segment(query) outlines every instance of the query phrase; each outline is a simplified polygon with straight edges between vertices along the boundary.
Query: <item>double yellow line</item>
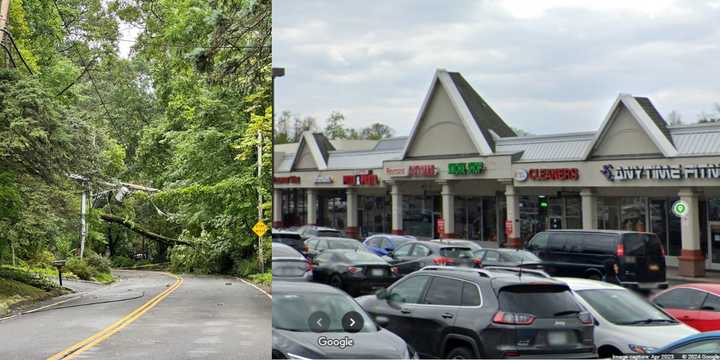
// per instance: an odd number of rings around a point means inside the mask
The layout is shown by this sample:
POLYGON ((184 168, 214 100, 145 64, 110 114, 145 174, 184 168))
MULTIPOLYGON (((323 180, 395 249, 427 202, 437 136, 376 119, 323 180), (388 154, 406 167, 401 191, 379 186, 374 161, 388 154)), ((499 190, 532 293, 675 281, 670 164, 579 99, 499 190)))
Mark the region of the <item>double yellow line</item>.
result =
POLYGON ((48 358, 48 360, 68 359, 72 359, 108 338, 136 320, 168 296, 174 291, 181 286, 184 280, 180 277, 173 274, 165 273, 176 278, 175 283, 159 294, 126 316, 95 334, 79 342, 48 358))

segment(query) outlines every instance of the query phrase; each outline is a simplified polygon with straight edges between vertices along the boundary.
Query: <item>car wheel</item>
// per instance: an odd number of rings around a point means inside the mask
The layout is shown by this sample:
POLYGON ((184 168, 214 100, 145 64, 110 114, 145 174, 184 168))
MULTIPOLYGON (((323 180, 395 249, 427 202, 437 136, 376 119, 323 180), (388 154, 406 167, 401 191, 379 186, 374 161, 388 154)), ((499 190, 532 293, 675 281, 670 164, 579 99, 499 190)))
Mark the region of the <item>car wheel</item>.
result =
POLYGON ((603 359, 611 358, 614 356, 620 356, 624 354, 619 350, 614 347, 609 345, 604 345, 606 346, 601 346, 598 350, 598 358, 603 359))
POLYGON ((457 348, 453 348, 447 355, 446 358, 451 359, 472 359, 476 357, 472 350, 466 347, 455 347, 457 348))
POLYGON ((337 274, 333 274, 330 279, 329 284, 330 285, 339 289, 343 289, 343 283, 342 278, 337 274))

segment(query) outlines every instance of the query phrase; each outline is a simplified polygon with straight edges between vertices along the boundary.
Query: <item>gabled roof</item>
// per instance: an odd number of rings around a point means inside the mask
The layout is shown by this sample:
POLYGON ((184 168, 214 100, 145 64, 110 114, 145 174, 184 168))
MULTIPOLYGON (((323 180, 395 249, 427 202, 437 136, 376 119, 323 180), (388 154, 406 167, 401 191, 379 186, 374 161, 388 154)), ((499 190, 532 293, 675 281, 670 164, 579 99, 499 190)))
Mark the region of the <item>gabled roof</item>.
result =
POLYGON ((458 72, 449 72, 443 69, 437 69, 430 86, 404 148, 402 159, 406 158, 411 145, 429 104, 436 86, 442 86, 449 96, 453 106, 464 126, 479 155, 489 155, 494 153, 494 141, 491 130, 501 137, 516 135, 473 89, 458 72))
POLYGON ((599 145, 614 121, 618 110, 622 105, 626 108, 651 140, 665 157, 675 157, 678 153, 674 145, 666 123, 652 104, 649 99, 641 97, 636 97, 626 94, 620 94, 612 106, 605 119, 590 145, 586 149, 582 158, 586 160, 589 159, 592 153, 599 145))
POLYGON ((334 150, 334 148, 323 134, 313 133, 309 131, 304 132, 293 160, 292 167, 293 171, 295 169, 305 149, 308 149, 316 165, 318 170, 327 170, 327 161, 329 157, 329 151, 334 150))

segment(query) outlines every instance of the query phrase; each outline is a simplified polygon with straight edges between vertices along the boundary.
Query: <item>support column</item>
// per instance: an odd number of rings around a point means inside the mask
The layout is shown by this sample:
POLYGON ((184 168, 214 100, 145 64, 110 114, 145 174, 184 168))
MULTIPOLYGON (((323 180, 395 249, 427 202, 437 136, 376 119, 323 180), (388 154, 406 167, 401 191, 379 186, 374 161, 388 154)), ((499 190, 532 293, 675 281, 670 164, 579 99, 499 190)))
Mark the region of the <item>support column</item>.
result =
POLYGON ((357 192, 354 188, 346 188, 346 212, 347 210, 346 218, 347 226, 345 230, 346 235, 351 238, 359 239, 359 233, 357 217, 358 212, 357 207, 358 207, 357 192))
POLYGON ((681 235, 682 249, 681 254, 678 259, 679 261, 679 274, 683 276, 697 277, 701 277, 705 275, 705 258, 701 248, 700 240, 699 213, 699 208, 698 195, 691 189, 682 189, 679 193, 680 200, 685 201, 688 205, 688 209, 687 213, 681 220, 681 235))
POLYGON ((580 194, 582 202, 582 225, 584 230, 592 230, 598 228, 597 223, 597 198, 595 192, 590 188, 586 188, 581 191, 580 194))
POLYGON ((317 190, 313 189, 306 189, 307 196, 306 205, 307 214, 307 218, 306 225, 317 225, 317 190))
POLYGON ((523 244, 520 238, 520 213, 518 196, 512 184, 507 184, 505 192, 507 213, 506 216, 507 220, 512 221, 512 232, 507 237, 506 247, 521 248, 523 244))
POLYGON ((274 187, 273 191, 272 206, 273 206, 272 211, 272 228, 283 228, 284 226, 282 218, 282 190, 274 187))
POLYGON ((401 235, 404 233, 403 228, 402 205, 402 195, 396 182, 391 182, 391 200, 392 222, 392 233, 395 234, 401 235))
POLYGON ((442 190, 441 194, 442 198, 442 215, 444 222, 444 233, 438 235, 442 238, 453 238, 457 235, 455 235, 454 227, 455 223, 454 218, 454 194, 452 191, 452 187, 450 183, 446 181, 441 181, 443 182, 439 182, 442 186, 442 190))

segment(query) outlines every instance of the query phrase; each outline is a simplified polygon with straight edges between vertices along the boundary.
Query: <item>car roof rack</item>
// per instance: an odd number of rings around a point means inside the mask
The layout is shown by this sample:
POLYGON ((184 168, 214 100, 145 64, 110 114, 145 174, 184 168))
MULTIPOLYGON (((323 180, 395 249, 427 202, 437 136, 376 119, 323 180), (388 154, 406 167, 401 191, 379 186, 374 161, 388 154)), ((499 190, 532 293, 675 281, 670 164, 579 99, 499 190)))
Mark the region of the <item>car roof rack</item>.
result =
POLYGON ((490 273, 484 269, 471 268, 459 267, 450 266, 434 265, 429 265, 431 266, 426 266, 420 269, 420 271, 425 271, 430 270, 434 271, 438 270, 453 271, 459 271, 463 272, 476 273, 484 277, 488 277, 489 278, 493 276, 490 273))
POLYGON ((532 269, 526 269, 514 267, 494 266, 487 266, 482 269, 489 271, 505 271, 518 273, 519 275, 522 274, 528 273, 528 274, 540 276, 545 278, 552 279, 552 277, 547 273, 545 271, 532 269))

